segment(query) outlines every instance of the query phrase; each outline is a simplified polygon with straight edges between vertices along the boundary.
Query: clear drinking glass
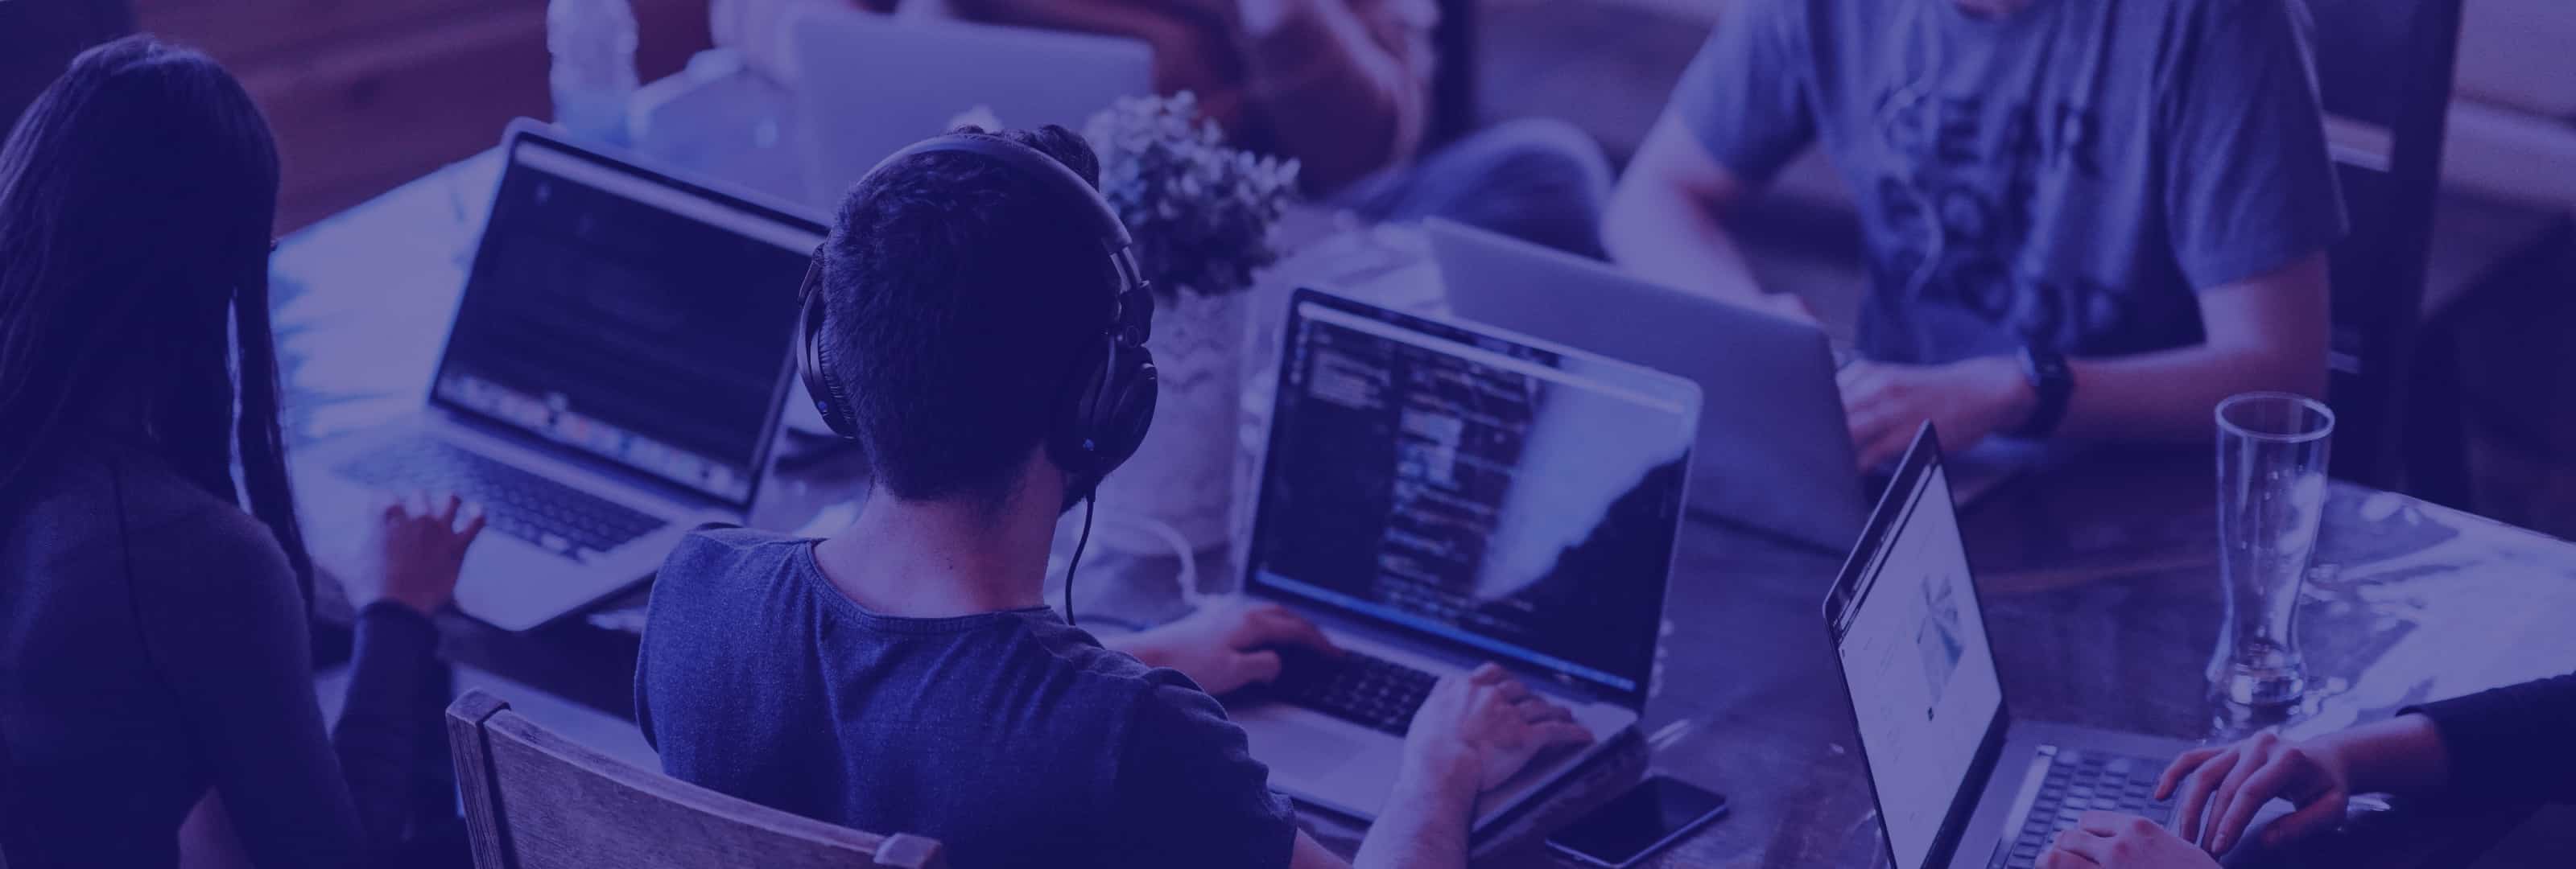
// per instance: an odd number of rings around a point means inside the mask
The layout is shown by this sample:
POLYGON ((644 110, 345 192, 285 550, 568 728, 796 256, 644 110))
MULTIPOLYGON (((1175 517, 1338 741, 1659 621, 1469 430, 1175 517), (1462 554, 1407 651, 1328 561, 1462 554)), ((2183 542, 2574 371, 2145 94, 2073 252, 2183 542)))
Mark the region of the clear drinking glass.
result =
POLYGON ((2326 501, 2328 448, 2336 417, 2323 403, 2298 395, 2266 392, 2237 395, 2221 402, 2216 408, 2219 543, 2225 617, 2208 676, 2217 693, 2233 703, 2273 708, 2298 702, 2308 685, 2297 642, 2295 614, 2326 501))

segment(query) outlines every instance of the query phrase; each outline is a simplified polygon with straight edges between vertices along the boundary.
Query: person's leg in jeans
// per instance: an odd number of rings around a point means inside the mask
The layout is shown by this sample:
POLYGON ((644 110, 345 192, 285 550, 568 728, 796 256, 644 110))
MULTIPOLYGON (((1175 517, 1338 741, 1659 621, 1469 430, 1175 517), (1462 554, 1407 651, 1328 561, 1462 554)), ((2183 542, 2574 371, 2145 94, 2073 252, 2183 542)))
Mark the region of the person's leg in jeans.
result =
POLYGON ((1598 230, 1612 178, 1607 161, 1594 140, 1563 121, 1525 119, 1506 122, 1471 134, 1410 164, 1361 179, 1334 197, 1334 202, 1373 222, 1414 220, 1439 217, 1585 256, 1606 258, 1598 230))

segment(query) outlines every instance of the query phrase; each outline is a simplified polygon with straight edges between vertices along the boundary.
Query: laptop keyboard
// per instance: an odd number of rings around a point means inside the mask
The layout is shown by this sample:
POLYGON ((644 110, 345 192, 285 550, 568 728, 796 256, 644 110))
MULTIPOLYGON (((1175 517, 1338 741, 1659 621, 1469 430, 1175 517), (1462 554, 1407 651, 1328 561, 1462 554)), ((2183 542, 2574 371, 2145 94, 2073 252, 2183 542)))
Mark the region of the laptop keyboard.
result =
POLYGON ((484 508, 489 528, 571 558, 612 550, 668 524, 664 520, 575 489, 526 470, 432 438, 414 436, 353 458, 334 470, 368 487, 395 492, 451 492, 484 508))
POLYGON ((1413 717, 1438 679, 1431 674, 1399 663, 1347 650, 1338 660, 1308 653, 1285 653, 1281 677, 1267 689, 1271 698, 1301 706, 1397 736, 1405 735, 1413 717))
POLYGON ((2083 812, 2097 810, 2136 814, 2160 824, 2170 821, 2173 811, 2172 800, 2153 800, 2153 791, 2165 764, 2150 759, 2042 745, 2037 751, 2046 771, 2018 831, 1999 843, 1989 869, 2030 869, 2059 833, 2073 828, 2083 812))

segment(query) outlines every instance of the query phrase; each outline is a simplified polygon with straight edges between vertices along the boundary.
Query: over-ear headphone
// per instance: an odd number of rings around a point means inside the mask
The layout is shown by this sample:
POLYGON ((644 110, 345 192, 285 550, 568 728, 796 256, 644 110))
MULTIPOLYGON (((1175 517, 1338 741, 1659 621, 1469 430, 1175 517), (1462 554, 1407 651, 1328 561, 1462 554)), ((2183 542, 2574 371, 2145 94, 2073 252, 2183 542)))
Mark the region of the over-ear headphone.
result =
MULTIPOLYGON (((1050 458, 1072 475, 1064 506, 1068 508, 1090 496, 1102 479, 1134 454, 1150 427, 1158 395, 1158 374, 1146 345, 1151 333, 1152 294, 1134 256, 1132 239, 1118 216, 1096 190, 1071 169, 1042 152, 997 136, 978 134, 950 134, 926 140, 896 152, 870 170, 869 177, 914 156, 936 153, 967 153, 1001 163, 1068 205, 1102 249, 1116 276, 1099 337, 1086 342, 1071 368, 1047 441, 1050 458)), ((832 374, 827 343, 818 339, 827 312, 822 288, 823 249, 817 248, 801 289, 802 320, 795 336, 795 354, 807 392, 827 425, 843 438, 858 438, 858 427, 850 396, 832 374)))

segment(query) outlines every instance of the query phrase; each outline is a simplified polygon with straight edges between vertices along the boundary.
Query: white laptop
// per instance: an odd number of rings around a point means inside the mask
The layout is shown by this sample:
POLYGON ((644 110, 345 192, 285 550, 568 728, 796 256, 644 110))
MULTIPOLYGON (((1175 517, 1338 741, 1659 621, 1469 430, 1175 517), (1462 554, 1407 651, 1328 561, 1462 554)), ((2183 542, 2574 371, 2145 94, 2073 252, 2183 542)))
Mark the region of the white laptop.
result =
POLYGON ((1252 754, 1270 766, 1274 786, 1311 805, 1363 820, 1378 816, 1390 794, 1410 719, 1434 680, 1492 661, 1506 666, 1546 697, 1569 707, 1598 740, 1589 748, 1546 756, 1478 801, 1474 825, 1484 830, 1635 724, 1647 698, 1692 459, 1700 391, 1690 381, 1509 333, 1408 315, 1308 290, 1293 295, 1246 564, 1248 595, 1289 606, 1317 623, 1351 655, 1336 661, 1293 655, 1274 685, 1225 698, 1230 717, 1248 732, 1252 754))
MULTIPOLYGON (((2018 718, 2005 697, 1937 438, 1928 422, 1920 430, 1826 600, 1822 614, 1845 687, 1887 846, 1895 869, 2029 869, 2053 840, 2087 810, 2120 811, 2166 823, 2175 806, 2153 798, 2154 783, 2172 759, 2193 746, 2185 740, 2018 718)), ((2262 825, 2286 813, 2278 801, 2256 816, 2262 825)))
MULTIPOLYGON (((1836 380, 1843 358, 1821 328, 1646 280, 1601 262, 1435 218, 1425 224, 1453 312, 1463 318, 1514 330, 1692 378, 1705 393, 1691 508, 1703 514, 1833 552, 1846 551, 1860 528, 1868 502, 1886 485, 1883 475, 1859 470, 1836 380)), ((1960 500, 1972 503, 2047 455, 2043 446, 1992 437, 1953 460, 1960 500)))
POLYGON ((1653 283, 1592 260, 1446 221, 1433 220, 1426 226, 1453 312, 1463 318, 1534 335, 1688 377, 1700 385, 1704 396, 1692 492, 1692 509, 1837 552, 1851 546, 1866 513, 1865 490, 1835 381, 1836 363, 1827 334, 1814 326, 1653 283))
POLYGON ((818 7, 802 12, 790 23, 802 154, 810 205, 834 208, 849 188, 890 153, 966 122, 1023 129, 1058 123, 1079 133, 1089 118, 1124 97, 1152 94, 1152 51, 1144 42, 1132 39, 818 7))
POLYGON ((461 611, 504 628, 523 631, 572 612, 648 577, 686 530, 704 521, 740 521, 759 489, 787 388, 800 280, 827 227, 810 217, 566 142, 545 125, 525 120, 512 123, 501 145, 506 164, 421 414, 402 423, 324 442, 293 455, 300 508, 324 569, 350 570, 378 492, 452 492, 486 507, 490 524, 467 556, 455 601, 461 611))

